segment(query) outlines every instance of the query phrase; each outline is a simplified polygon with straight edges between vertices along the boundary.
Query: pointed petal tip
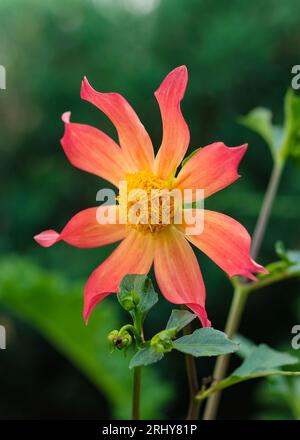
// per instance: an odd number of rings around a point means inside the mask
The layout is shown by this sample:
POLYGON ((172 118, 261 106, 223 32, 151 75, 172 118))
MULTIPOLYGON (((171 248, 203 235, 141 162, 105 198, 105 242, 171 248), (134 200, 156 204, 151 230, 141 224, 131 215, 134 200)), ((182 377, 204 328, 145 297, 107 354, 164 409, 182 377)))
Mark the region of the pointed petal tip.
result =
POLYGON ((198 317, 203 327, 210 327, 212 326, 211 322, 208 318, 207 313, 205 309, 202 305, 194 303, 190 303, 185 305, 192 310, 198 317))
POLYGON ((88 80, 86 76, 84 76, 83 81, 82 79, 81 86, 80 95, 81 99, 86 100, 88 100, 87 97, 90 91, 91 92, 95 92, 96 94, 96 91, 91 85, 88 80))
POLYGON ((84 309, 83 316, 85 326, 88 326, 89 319, 90 315, 90 313, 89 313, 85 310, 84 309))
POLYGON ((172 70, 169 74, 169 75, 177 73, 175 74, 181 74, 186 75, 188 74, 188 70, 186 65, 181 65, 177 67, 172 70))
POLYGON ((186 65, 181 65, 177 67, 172 70, 171 73, 177 71, 175 72, 186 74, 188 74, 188 70, 186 65))
POLYGON ((66 124, 70 123, 71 113, 71 111, 66 111, 68 112, 64 112, 61 117, 61 120, 66 124))
POLYGON ((59 242, 60 234, 53 230, 46 230, 41 233, 34 236, 34 240, 40 245, 44 247, 49 247, 56 243, 58 240, 59 242))
POLYGON ((252 281, 257 281, 257 277, 253 274, 256 273, 268 274, 269 273, 267 269, 257 263, 253 260, 251 258, 250 263, 251 263, 250 267, 244 271, 240 273, 238 273, 230 274, 230 277, 237 276, 241 276, 249 279, 252 281))
POLYGON ((245 143, 237 147, 234 147, 238 150, 241 151, 241 155, 243 158, 243 156, 246 152, 248 148, 248 143, 245 143))

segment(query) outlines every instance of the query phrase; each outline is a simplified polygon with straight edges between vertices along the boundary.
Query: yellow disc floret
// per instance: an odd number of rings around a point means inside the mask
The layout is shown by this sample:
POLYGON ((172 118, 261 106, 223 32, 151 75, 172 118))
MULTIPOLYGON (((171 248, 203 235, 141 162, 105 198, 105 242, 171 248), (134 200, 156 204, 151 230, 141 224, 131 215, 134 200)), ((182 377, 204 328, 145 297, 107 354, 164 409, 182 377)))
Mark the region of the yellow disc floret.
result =
POLYGON ((120 187, 120 193, 117 198, 126 218, 127 225, 134 228, 143 233, 154 233, 162 230, 173 222, 176 202, 171 192, 172 186, 171 182, 162 179, 147 170, 142 170, 135 173, 127 174, 126 178, 126 182, 124 186, 120 187))

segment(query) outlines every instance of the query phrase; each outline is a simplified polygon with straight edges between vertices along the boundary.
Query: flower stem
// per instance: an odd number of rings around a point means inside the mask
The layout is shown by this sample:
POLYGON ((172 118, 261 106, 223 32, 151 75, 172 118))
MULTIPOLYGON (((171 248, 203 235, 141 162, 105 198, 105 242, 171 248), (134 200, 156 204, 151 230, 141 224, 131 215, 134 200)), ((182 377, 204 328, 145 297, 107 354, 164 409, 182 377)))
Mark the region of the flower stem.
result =
POLYGON ((141 384, 141 367, 136 367, 135 369, 134 367, 133 380, 133 388, 132 409, 132 420, 139 420, 140 418, 140 404, 141 384))
POLYGON ((274 164, 270 179, 264 198, 262 206, 255 229, 253 236, 252 247, 252 258, 256 259, 259 253, 262 242, 266 228, 270 215, 271 210, 274 200, 280 181, 282 173, 283 167, 282 162, 274 163, 274 164))
MULTIPOLYGON (((185 355, 186 370, 189 388, 190 398, 188 412, 185 420, 197 420, 199 417, 199 413, 201 401, 195 399, 199 389, 199 386, 196 366, 194 357, 190 355, 186 354, 185 355)), ((189 323, 183 330, 184 335, 188 335, 192 333, 191 326, 189 323)))
MULTIPOLYGON (((284 162, 275 162, 273 168, 268 186, 265 195, 253 236, 252 249, 252 256, 254 260, 259 252, 270 215, 272 206, 277 192, 283 168, 284 162)), ((249 291, 245 282, 235 288, 232 302, 225 329, 225 333, 231 338, 234 337, 238 329, 245 306, 249 291)), ((221 396, 221 392, 216 392, 208 398, 207 404, 205 410, 203 420, 212 420, 216 417, 221 396)), ((228 368, 230 358, 230 354, 226 356, 221 356, 217 359, 213 376, 216 381, 222 380, 226 375, 228 368)))
MULTIPOLYGON (((225 332, 228 336, 230 338, 234 337, 239 326, 240 321, 243 313, 247 298, 248 294, 247 289, 237 287, 234 291, 233 298, 226 325, 225 332)), ((218 408, 221 395, 221 392, 217 392, 212 395, 208 399, 203 418, 205 420, 214 420, 216 416, 218 408)), ((226 375, 230 358, 230 355, 224 355, 218 357, 216 363, 213 375, 214 381, 219 381, 223 379, 226 375)))

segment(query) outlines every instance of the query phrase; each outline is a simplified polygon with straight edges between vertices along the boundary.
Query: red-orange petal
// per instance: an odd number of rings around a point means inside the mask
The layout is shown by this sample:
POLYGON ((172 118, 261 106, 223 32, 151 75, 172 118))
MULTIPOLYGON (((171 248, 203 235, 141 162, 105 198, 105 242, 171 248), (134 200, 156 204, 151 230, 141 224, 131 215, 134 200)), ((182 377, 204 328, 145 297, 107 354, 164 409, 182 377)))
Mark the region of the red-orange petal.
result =
POLYGON ((175 182, 174 186, 182 189, 186 188, 194 190, 199 189, 203 189, 205 198, 216 192, 221 190, 232 183, 240 177, 237 171, 238 166, 247 149, 247 144, 241 146, 232 148, 227 147, 223 142, 216 142, 203 148, 193 156, 187 162, 179 173, 175 182))
POLYGON ((99 214, 102 213, 102 217, 107 216, 109 210, 111 216, 117 219, 118 213, 118 206, 114 205, 110 206, 101 206, 87 209, 79 212, 69 221, 60 234, 53 230, 47 230, 35 236, 34 238, 41 246, 46 247, 51 246, 57 242, 62 240, 71 245, 80 248, 91 248, 98 247, 118 241, 122 240, 127 234, 126 225, 122 225, 117 222, 114 224, 99 224, 100 219, 99 214))
MULTIPOLYGON (((198 235, 187 235, 186 238, 210 258, 230 276, 240 275, 255 280, 253 273, 268 273, 265 269, 251 258, 250 252, 251 248, 251 238, 248 232, 239 222, 228 216, 214 211, 204 210, 204 227, 203 232, 198 235)), ((184 232, 186 227, 192 227, 190 225, 177 226, 184 232)), ((193 209, 193 217, 197 215, 197 211, 193 209)))
POLYGON ((172 303, 177 304, 185 304, 195 312, 199 317, 203 326, 210 326, 205 309, 205 287, 198 262, 194 253, 191 247, 181 232, 175 228, 169 228, 157 235, 155 247, 154 262, 155 275, 162 294, 172 303))
POLYGON ((87 322, 92 311, 96 305, 110 293, 116 293, 119 285, 123 277, 127 274, 148 274, 153 261, 154 249, 153 234, 144 235, 132 229, 127 236, 116 249, 91 275, 85 286, 84 301, 84 319, 87 322))
POLYGON ((67 112, 62 115, 62 119, 65 124, 65 131, 61 143, 65 153, 72 165, 83 170, 97 175, 112 183, 118 187, 120 180, 125 180, 126 176, 130 169, 130 167, 125 158, 119 146, 108 136, 99 130, 91 126, 87 125, 70 122, 70 112, 67 112))
POLYGON ((165 179, 173 175, 184 157, 188 147, 190 138, 189 129, 185 121, 181 112, 180 103, 184 95, 188 79, 188 75, 186 66, 180 66, 169 73, 155 93, 161 112, 163 131, 162 143, 155 159, 155 171, 158 176, 165 179))
POLYGON ((121 95, 117 93, 100 93, 93 89, 86 78, 82 81, 81 98, 89 102, 98 107, 101 111, 105 113, 115 126, 118 133, 119 141, 123 152, 131 168, 131 172, 137 171, 141 169, 145 169, 151 171, 153 170, 154 154, 152 143, 148 133, 135 112, 125 98, 121 95))

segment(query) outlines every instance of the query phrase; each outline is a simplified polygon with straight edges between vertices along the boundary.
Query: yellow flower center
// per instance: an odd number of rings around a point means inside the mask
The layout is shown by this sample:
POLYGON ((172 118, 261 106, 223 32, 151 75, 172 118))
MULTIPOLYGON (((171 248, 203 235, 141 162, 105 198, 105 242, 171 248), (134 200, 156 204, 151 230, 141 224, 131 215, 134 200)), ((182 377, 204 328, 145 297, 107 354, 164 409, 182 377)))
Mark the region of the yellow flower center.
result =
POLYGON ((132 174, 127 174, 126 179, 126 193, 123 194, 123 188, 120 187, 120 194, 117 198, 126 221, 127 225, 143 233, 155 233, 160 231, 173 223, 175 212, 176 200, 170 192, 172 188, 172 181, 167 181, 160 178, 148 171, 143 170, 132 174))

